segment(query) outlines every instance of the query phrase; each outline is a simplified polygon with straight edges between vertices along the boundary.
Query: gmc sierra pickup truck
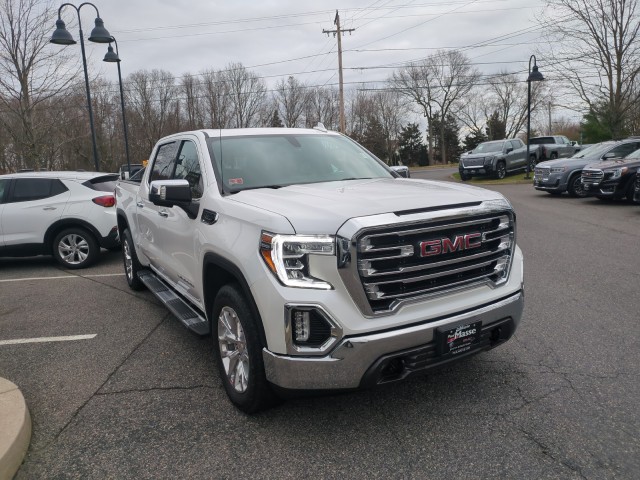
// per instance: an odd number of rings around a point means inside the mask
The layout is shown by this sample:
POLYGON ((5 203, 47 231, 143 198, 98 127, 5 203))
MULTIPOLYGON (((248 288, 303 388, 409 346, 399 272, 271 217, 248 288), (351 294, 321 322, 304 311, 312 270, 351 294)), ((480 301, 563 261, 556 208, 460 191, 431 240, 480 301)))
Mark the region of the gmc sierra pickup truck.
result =
POLYGON ((567 137, 559 135, 559 136, 534 137, 529 139, 530 152, 534 152, 537 158, 537 161, 552 160, 559 158, 566 158, 574 156, 581 148, 573 145, 567 137))
POLYGON ((211 334, 220 378, 232 403, 248 414, 267 407, 290 391, 356 389, 389 383, 496 346, 510 339, 520 321, 524 302, 522 253, 516 244, 516 216, 509 202, 499 193, 454 183, 402 178, 350 138, 320 127, 313 129, 264 129, 202 130, 177 134, 161 139, 153 149, 148 166, 137 181, 121 180, 116 186, 117 216, 127 282, 132 289, 149 288, 187 328, 201 335, 211 334))

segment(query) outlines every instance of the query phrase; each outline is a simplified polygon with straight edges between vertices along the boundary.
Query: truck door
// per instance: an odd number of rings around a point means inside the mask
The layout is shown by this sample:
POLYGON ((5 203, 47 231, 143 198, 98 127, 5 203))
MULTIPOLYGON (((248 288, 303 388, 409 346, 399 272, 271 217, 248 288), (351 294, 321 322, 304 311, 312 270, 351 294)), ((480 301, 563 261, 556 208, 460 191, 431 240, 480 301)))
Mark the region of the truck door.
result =
POLYGON ((164 212, 167 208, 157 206, 149 201, 149 183, 154 180, 167 180, 171 178, 175 166, 175 162, 180 144, 178 140, 158 146, 148 179, 141 183, 136 207, 139 235, 135 240, 136 248, 140 249, 149 260, 152 266, 163 274, 165 270, 164 255, 161 248, 161 240, 159 234, 159 227, 164 224, 164 212))
POLYGON ((507 168, 510 170, 521 168, 525 166, 526 153, 526 149, 524 145, 520 140, 511 140, 507 142, 513 150, 509 153, 508 158, 508 162, 507 168))
MULTIPOLYGON (((199 303, 201 301, 198 294, 202 271, 198 267, 199 237, 197 233, 199 218, 191 219, 181 207, 173 207, 160 207, 162 215, 158 224, 158 245, 163 253, 164 273, 170 280, 182 293, 186 293, 199 303)), ((191 140, 183 140, 180 144, 174 168, 171 174, 171 179, 183 179, 188 181, 191 188, 192 202, 199 202, 204 190, 204 185, 201 162, 204 157, 198 149, 198 144, 191 140)))

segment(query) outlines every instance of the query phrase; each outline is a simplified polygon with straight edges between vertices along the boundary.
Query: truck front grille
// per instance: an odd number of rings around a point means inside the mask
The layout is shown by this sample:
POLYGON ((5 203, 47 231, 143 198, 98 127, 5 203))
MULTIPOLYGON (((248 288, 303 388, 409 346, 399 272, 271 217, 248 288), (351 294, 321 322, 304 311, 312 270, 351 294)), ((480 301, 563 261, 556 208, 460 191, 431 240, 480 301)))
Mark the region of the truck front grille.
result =
POLYGON ((356 236, 357 269, 363 289, 372 311, 378 313, 391 310, 397 303, 479 282, 503 283, 507 278, 515 245, 515 227, 512 214, 507 211, 472 217, 464 217, 433 222, 423 222, 362 231, 356 236))
POLYGON ((589 184, 598 184, 603 180, 604 176, 604 171, 597 169, 583 169, 581 175, 582 183, 589 184))
POLYGON ((462 161, 463 167, 467 167, 482 166, 484 163, 484 157, 480 158, 468 159, 463 159, 462 161))

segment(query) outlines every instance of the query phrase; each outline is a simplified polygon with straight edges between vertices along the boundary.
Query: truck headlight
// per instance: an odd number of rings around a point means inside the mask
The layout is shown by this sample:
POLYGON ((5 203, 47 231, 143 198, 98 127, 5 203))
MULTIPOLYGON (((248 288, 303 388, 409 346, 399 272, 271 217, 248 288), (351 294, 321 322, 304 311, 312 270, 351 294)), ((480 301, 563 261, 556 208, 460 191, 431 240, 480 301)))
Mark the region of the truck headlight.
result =
POLYGON ((618 168, 613 171, 613 175, 609 178, 613 179, 617 179, 621 177, 628 169, 627 167, 620 167, 622 168, 618 168))
POLYGON ((335 237, 326 235, 322 236, 306 235, 284 235, 261 232, 260 253, 267 266, 283 285, 291 287, 329 290, 333 288, 329 283, 310 276, 308 255, 335 255, 335 237))
POLYGON ((550 173, 561 173, 565 171, 566 171, 567 166, 562 166, 564 167, 553 167, 550 169, 550 173))
POLYGON ((494 161, 496 157, 494 156, 488 156, 490 157, 485 157, 484 161, 484 165, 490 165, 494 161))

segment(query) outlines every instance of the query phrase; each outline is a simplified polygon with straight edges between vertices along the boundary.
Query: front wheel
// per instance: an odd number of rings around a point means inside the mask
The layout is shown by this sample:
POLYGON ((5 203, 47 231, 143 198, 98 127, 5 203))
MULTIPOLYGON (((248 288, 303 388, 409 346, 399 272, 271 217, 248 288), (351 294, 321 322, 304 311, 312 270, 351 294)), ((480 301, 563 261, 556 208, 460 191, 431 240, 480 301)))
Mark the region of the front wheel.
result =
POLYGON ((212 335, 219 373, 228 397, 237 408, 246 413, 254 413, 274 405, 277 399, 266 379, 262 354, 263 347, 258 330, 257 320, 252 313, 244 296, 236 285, 226 285, 220 289, 215 299, 212 311, 212 335))
POLYGON ((581 180, 581 176, 578 174, 572 177, 569 181, 568 190, 569 195, 573 197, 582 198, 586 197, 587 195, 581 180))
POLYGON ((75 269, 86 268, 96 261, 99 254, 100 248, 94 236, 85 229, 78 227, 72 227, 61 231, 54 239, 52 245, 52 253, 57 262, 67 269, 75 269))
POLYGON ((506 167, 505 163, 501 161, 502 162, 498 162, 496 169, 496 178, 500 179, 504 179, 506 176, 506 167))
POLYGON ((472 177, 471 175, 463 174, 465 173, 460 173, 460 179, 463 181, 467 181, 471 179, 472 177))
POLYGON ((126 279, 129 286, 133 291, 138 291, 143 289, 144 285, 138 276, 138 272, 142 269, 136 254, 135 249, 129 229, 125 229, 122 236, 122 253, 126 279))

